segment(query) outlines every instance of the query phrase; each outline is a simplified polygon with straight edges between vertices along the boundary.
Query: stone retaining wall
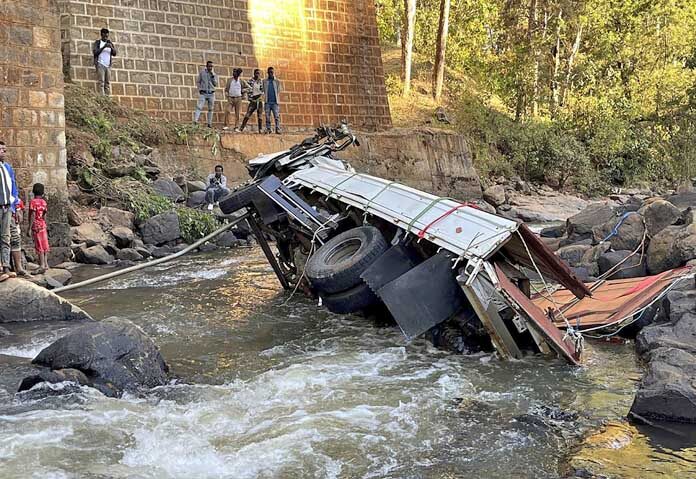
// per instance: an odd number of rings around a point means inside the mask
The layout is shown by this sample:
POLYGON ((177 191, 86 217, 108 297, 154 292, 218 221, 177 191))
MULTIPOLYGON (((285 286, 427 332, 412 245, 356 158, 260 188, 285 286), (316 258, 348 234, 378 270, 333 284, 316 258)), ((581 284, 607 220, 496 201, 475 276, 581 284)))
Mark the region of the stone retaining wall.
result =
MULTIPOLYGON (((102 27, 109 28, 119 53, 114 62, 112 86, 113 96, 124 105, 180 121, 190 121, 198 95, 194 80, 207 59, 212 60, 222 81, 216 97, 223 98, 222 90, 234 67, 244 68, 244 78, 251 77, 253 68, 274 66, 284 88, 281 96, 283 123, 290 128, 312 126, 345 118, 354 126, 370 130, 390 127, 391 123, 377 31, 374 2, 370 0, 285 0, 281 2, 265 0, 57 0, 62 10, 63 49, 66 75, 74 82, 95 88, 96 80, 91 49, 102 27)), ((214 121, 219 124, 223 121, 222 102, 218 102, 214 121)))

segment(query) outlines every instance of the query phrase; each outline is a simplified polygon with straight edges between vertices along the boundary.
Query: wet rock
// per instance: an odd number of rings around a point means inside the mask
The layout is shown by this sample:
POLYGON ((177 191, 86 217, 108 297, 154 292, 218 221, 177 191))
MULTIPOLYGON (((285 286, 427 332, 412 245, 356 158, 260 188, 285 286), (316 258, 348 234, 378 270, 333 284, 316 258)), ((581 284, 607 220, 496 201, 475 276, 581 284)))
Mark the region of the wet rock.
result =
POLYGON ((114 238, 116 242, 116 246, 119 248, 129 248, 132 244, 133 240, 135 239, 135 235, 131 229, 121 226, 116 226, 111 229, 110 233, 114 238))
POLYGON ((194 193, 192 192, 205 191, 206 189, 206 184, 204 181, 196 180, 191 180, 186 182, 186 184, 187 190, 189 194, 194 193))
POLYGON ((188 207, 193 208, 206 204, 206 191, 196 191, 191 193, 190 193, 186 203, 188 207))
POLYGON ((150 251, 139 238, 135 238, 132 245, 132 248, 136 250, 143 258, 147 258, 151 255, 150 251))
POLYGON ((581 211, 567 220, 567 232, 569 237, 574 235, 587 237, 591 237, 593 228, 603 224, 615 218, 615 210, 611 203, 597 203, 591 204, 581 211))
POLYGON ((74 243, 84 243, 88 246, 100 245, 104 246, 109 244, 111 242, 108 236, 104 232, 98 223, 90 222, 85 222, 79 226, 71 228, 71 238, 74 243))
POLYGON ((165 246, 157 247, 153 248, 150 252, 151 256, 157 259, 165 257, 175 253, 174 247, 167 245, 163 245, 165 246))
POLYGON ((562 238, 566 231, 566 224, 562 223, 557 225, 543 228, 540 232, 540 236, 543 238, 562 238))
MULTIPOLYGON (((70 369, 79 371, 85 376, 74 374, 78 382, 87 380, 87 384, 99 390, 107 396, 118 397, 125 392, 136 393, 146 389, 166 384, 168 380, 168 368, 156 345, 139 327, 127 320, 115 318, 109 318, 100 322, 91 323, 78 328, 41 351, 31 363, 48 369, 54 372, 70 369)), ((28 380, 27 386, 41 379, 28 380)))
MULTIPOLYGON (((694 331, 688 332, 683 336, 679 335, 673 324, 669 323, 654 324, 644 327, 638 334, 636 338, 636 351, 642 355, 646 355, 651 351, 660 348, 675 348, 695 354, 696 354, 696 339, 694 335, 694 331)), ((688 317, 678 331, 682 331, 692 326, 694 322, 692 317, 688 317)))
POLYGON ((696 423, 696 384, 693 380, 696 375, 696 356, 686 351, 671 347, 662 347, 651 351, 648 372, 640 383, 639 388, 631 408, 632 413, 644 418, 679 422, 696 423))
POLYGON ((490 187, 483 191, 483 199, 495 207, 498 207, 506 202, 506 194, 504 186, 500 185, 495 185, 490 187))
POLYGON ((185 197, 184 193, 180 186, 172 180, 161 178, 152 183, 152 188, 158 193, 174 202, 184 201, 185 197))
POLYGON ((55 384, 66 382, 70 382, 84 386, 89 386, 90 382, 86 375, 83 372, 76 369, 66 368, 67 369, 51 370, 41 370, 38 374, 26 377, 19 383, 18 392, 28 391, 29 390, 38 384, 44 383, 55 384))
POLYGON ((12 334, 10 331, 3 327, 0 327, 0 338, 4 337, 9 336, 12 334))
POLYGON ((572 245, 568 246, 562 247, 556 252, 557 256, 571 266, 577 266, 581 261, 584 255, 591 247, 587 245, 572 245))
POLYGON ((92 264, 111 264, 115 259, 100 245, 96 245, 89 247, 81 247, 76 253, 78 260, 83 263, 92 264))
POLYGON ((99 211, 97 219, 99 223, 106 229, 109 230, 115 227, 122 227, 134 230, 134 220, 135 218, 134 214, 128 211, 110 207, 102 207, 99 211))
POLYGON ((648 234, 652 238, 666 227, 675 223, 679 218, 681 214, 681 210, 669 202, 661 199, 657 199, 640 208, 638 212, 644 219, 648 234))
POLYGON ((69 283, 72 278, 72 274, 67 269, 53 268, 49 268, 44 275, 45 279, 49 286, 53 288, 57 288, 65 285, 69 283))
POLYGON ((201 252, 210 252, 214 251, 218 249, 218 245, 211 243, 205 243, 198 248, 200 253, 201 252))
POLYGON ((136 249, 130 248, 123 248, 117 252, 116 259, 123 261, 142 261, 143 257, 136 249))
POLYGON ((91 320, 90 316, 79 308, 49 291, 28 281, 20 279, 13 279, 0 283, 0 323, 13 322, 40 321, 54 320, 58 321, 91 320))
POLYGON ((637 213, 630 213, 622 220, 619 218, 613 219, 603 224, 593 228, 593 235, 594 241, 598 243, 605 240, 610 242, 612 249, 617 250, 634 250, 642 243, 645 233, 645 228, 642 217, 637 213))
POLYGON ((228 231, 221 234, 215 239, 215 243, 220 247, 225 248, 229 248, 234 247, 238 245, 238 239, 233 232, 228 231))
POLYGON ((161 245, 161 244, 178 239, 181 235, 179 220, 177 214, 172 212, 157 215, 149 219, 140 225, 140 232, 145 244, 161 245))
POLYGON ((645 260, 641 258, 640 254, 632 254, 632 251, 622 250, 620 251, 609 251, 600 255, 597 263, 599 268, 599 272, 601 276, 620 263, 625 260, 621 265, 616 268, 615 272, 610 275, 608 279, 620 279, 637 277, 646 275, 646 267, 645 260))

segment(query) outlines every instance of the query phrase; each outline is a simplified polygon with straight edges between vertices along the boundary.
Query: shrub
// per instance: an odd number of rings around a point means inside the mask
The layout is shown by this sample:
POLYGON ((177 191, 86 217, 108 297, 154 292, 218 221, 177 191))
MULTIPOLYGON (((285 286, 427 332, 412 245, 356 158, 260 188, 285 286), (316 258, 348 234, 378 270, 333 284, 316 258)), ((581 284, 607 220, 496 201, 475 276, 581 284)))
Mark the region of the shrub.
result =
POLYGON ((179 220, 181 235, 185 242, 190 244, 214 232, 219 226, 214 217, 206 212, 186 207, 176 209, 179 220))

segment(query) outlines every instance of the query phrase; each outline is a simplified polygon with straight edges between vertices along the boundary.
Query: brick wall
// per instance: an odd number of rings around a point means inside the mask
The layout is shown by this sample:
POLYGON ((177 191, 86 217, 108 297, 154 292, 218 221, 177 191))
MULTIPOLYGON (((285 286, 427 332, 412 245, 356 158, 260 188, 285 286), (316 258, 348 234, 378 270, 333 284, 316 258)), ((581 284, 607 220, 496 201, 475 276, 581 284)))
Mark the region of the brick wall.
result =
MULTIPOLYGON (((222 88, 234 67, 244 68, 244 78, 251 76, 253 68, 273 66, 284 87, 281 97, 283 122, 290 129, 305 128, 346 118, 352 125, 365 129, 383 129, 391 125, 383 74, 373 0, 58 0, 62 11, 62 36, 65 73, 72 81, 97 88, 91 46, 101 27, 109 28, 119 53, 113 65, 112 93, 122 104, 180 121, 190 121, 198 94, 194 84, 196 76, 206 60, 212 60, 223 81, 216 98, 222 99, 222 88)), ((215 118, 217 125, 223 121, 222 102, 218 101, 215 118)))
POLYGON ((34 182, 46 183, 50 196, 64 196, 66 191, 66 152, 65 148, 63 80, 61 65, 59 15, 52 0, 1 0, 0 5, 0 138, 8 144, 9 160, 16 172, 19 185, 25 199, 34 182))

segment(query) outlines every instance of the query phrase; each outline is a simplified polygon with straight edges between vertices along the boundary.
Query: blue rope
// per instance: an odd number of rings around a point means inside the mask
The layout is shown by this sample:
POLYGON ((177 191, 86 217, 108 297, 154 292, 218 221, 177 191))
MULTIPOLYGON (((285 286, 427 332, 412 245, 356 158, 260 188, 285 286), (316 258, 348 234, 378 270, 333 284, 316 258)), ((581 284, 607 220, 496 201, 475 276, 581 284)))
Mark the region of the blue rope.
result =
POLYGON ((605 242, 614 236, 618 235, 618 231, 621 226, 626 219, 626 218, 632 214, 638 214, 634 211, 630 211, 632 212, 627 212, 623 214, 608 236, 604 238, 601 242, 605 242))

